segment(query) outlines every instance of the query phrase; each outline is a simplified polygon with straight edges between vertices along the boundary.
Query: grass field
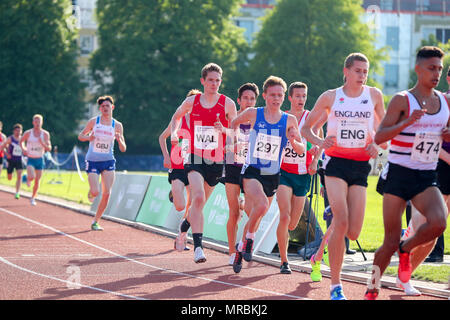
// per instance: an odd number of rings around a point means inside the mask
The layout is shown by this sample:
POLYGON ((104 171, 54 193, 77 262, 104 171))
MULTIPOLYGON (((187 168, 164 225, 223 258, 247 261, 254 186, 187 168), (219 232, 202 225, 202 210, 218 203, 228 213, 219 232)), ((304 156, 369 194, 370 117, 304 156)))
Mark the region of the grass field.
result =
MULTIPOLYGON (((45 171, 41 183, 40 194, 52 196, 88 205, 90 204, 87 198, 88 188, 87 176, 85 172, 82 173, 83 182, 80 178, 77 172, 69 171, 62 171, 60 172, 48 170, 45 171)), ((365 217, 362 231, 358 240, 364 251, 369 252, 374 252, 382 243, 384 235, 381 206, 382 202, 382 197, 374 190, 377 182, 377 177, 370 176, 367 191, 367 201, 365 217)), ((450 272, 450 267, 445 265, 439 268, 437 267, 424 265, 419 267, 414 276, 417 279, 421 279, 447 283, 450 272)), ((322 230, 326 230, 326 224, 322 217, 322 213, 324 209, 323 198, 319 197, 314 197, 312 203, 313 209, 316 209, 318 220, 322 230)), ((447 228, 444 234, 445 244, 445 254, 450 254, 450 228, 447 228)), ((0 175, 0 184, 15 186, 15 176, 11 182, 6 179, 6 170, 0 175)), ((131 172, 134 174, 147 174, 164 176, 168 174, 161 172, 131 172)), ((21 188, 26 191, 32 191, 24 183, 21 188)), ((351 248, 358 249, 356 242, 351 241, 351 248)), ((396 272, 396 268, 386 270, 388 272, 396 272)), ((406 228, 406 222, 403 218, 403 227, 406 228)))

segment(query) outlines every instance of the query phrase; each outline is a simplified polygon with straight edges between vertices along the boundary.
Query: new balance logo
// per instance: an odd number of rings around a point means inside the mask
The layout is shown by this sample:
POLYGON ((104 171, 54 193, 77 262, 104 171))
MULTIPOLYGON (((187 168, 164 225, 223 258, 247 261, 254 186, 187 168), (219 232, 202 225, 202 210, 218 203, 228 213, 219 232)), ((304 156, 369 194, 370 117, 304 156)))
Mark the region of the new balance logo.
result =
POLYGON ((368 102, 368 100, 363 100, 362 99, 361 104, 367 104, 368 102))

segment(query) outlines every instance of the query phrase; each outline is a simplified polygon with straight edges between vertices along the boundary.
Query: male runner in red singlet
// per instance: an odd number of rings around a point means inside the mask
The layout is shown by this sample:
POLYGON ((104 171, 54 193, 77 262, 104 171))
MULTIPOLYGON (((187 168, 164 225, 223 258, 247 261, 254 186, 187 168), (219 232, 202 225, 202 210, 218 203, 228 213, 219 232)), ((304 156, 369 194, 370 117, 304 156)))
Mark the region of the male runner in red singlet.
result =
POLYGON ((216 64, 210 63, 203 67, 200 81, 204 88, 203 93, 186 98, 172 117, 171 138, 172 143, 178 143, 178 126, 183 116, 189 113, 190 149, 189 161, 185 165, 192 196, 189 218, 189 223, 181 226, 182 232, 187 232, 190 223, 192 229, 194 244, 194 262, 201 263, 206 261, 202 246, 203 226, 203 208, 222 174, 224 161, 225 134, 218 131, 215 127, 215 123, 220 121, 224 127, 229 127, 229 122, 236 117, 236 107, 234 101, 218 92, 222 81, 222 68, 216 64))

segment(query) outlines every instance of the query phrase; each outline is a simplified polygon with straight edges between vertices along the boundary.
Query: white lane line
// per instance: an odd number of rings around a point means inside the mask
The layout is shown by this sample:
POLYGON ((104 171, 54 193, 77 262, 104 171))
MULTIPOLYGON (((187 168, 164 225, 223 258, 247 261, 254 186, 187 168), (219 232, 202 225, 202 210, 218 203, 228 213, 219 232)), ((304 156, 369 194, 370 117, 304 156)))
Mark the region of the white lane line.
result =
POLYGON ((77 283, 66 280, 65 280, 48 275, 40 273, 24 268, 13 263, 7 260, 2 257, 0 257, 0 262, 2 262, 12 267, 31 274, 46 278, 64 283, 69 287, 82 287, 101 292, 115 295, 130 299, 144 300, 148 300, 143 298, 124 294, 99 288, 86 285, 77 282, 77 283))
POLYGON ((191 274, 163 268, 148 264, 141 261, 135 260, 94 244, 65 233, 52 227, 23 216, 19 214, 6 209, 0 207, 0 211, 16 217, 21 219, 35 224, 59 234, 80 242, 87 245, 108 253, 112 255, 134 263, 162 271, 205 281, 224 285, 234 287, 246 289, 257 292, 291 298, 305 300, 310 300, 310 299, 303 297, 266 290, 222 281, 194 275, 191 274))

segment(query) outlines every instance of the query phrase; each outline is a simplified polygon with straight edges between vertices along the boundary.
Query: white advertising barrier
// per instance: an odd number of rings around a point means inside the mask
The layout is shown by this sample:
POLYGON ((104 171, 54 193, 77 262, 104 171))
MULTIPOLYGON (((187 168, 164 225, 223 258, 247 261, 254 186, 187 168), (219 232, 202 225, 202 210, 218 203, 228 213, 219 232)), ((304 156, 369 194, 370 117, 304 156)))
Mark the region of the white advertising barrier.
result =
POLYGON ((271 254, 277 242, 277 237, 276 233, 279 221, 279 211, 277 202, 276 195, 273 198, 271 205, 268 211, 262 219, 259 226, 258 230, 255 236, 254 247, 254 253, 257 253, 259 251, 267 254, 271 254))

